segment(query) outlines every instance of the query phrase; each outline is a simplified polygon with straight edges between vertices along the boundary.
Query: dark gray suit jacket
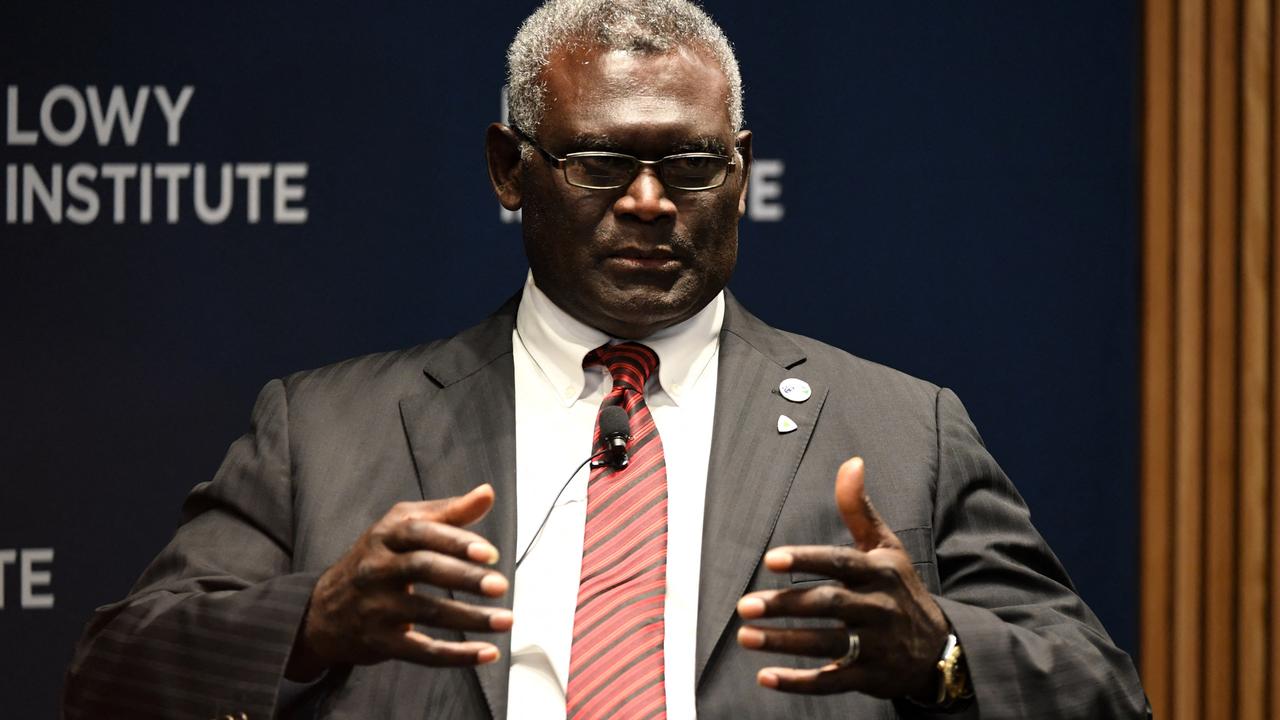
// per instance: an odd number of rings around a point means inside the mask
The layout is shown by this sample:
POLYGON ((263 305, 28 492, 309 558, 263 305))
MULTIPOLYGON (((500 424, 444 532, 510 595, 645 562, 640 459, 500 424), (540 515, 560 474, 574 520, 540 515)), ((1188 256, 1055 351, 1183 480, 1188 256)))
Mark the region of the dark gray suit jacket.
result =
MULTIPOLYGON (((907 549, 962 641, 977 694, 968 716, 988 718, 1087 718, 1143 716, 1144 698, 1134 667, 1074 592, 1066 574, 1034 528, 1018 494, 987 451, 954 394, 813 340, 772 329, 729 298, 724 321, 704 524, 696 656, 698 712, 703 718, 889 718, 922 714, 912 706, 853 693, 823 697, 785 695, 757 687, 754 672, 765 664, 795 664, 795 659, 744 651, 736 643, 735 601, 745 592, 820 581, 760 570, 765 548, 783 544, 846 544, 852 542, 833 504, 833 483, 838 464, 855 454, 866 458, 868 493, 907 549), (811 400, 797 404, 782 398, 777 386, 786 377, 804 378, 813 388, 811 400), (785 412, 799 429, 782 435, 775 425, 785 412)), ((197 485, 184 504, 184 524, 123 601, 99 609, 90 622, 70 668, 64 707, 67 717, 270 717, 276 710, 281 674, 314 583, 361 532, 397 502, 460 495, 483 481, 494 484, 497 500, 492 512, 474 528, 501 549, 500 570, 512 578, 516 535, 514 394, 511 342, 515 301, 482 323, 453 338, 406 350, 364 357, 270 382, 257 399, 250 432, 234 443, 214 481, 197 485)), ((502 647, 504 660, 479 668, 437 669, 396 662, 333 671, 310 693, 302 715, 335 718, 506 717, 509 635, 476 635, 502 647)))

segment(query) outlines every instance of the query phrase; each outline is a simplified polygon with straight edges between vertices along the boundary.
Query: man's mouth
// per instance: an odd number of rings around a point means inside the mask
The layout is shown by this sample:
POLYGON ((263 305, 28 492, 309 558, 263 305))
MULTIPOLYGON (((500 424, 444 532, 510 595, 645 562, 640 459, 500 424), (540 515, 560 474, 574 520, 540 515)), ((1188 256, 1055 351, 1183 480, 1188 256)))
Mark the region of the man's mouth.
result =
POLYGON ((681 263, 679 258, 670 248, 657 247, 653 248, 624 248, 613 251, 606 258, 606 265, 621 270, 646 271, 671 271, 679 268, 681 263))

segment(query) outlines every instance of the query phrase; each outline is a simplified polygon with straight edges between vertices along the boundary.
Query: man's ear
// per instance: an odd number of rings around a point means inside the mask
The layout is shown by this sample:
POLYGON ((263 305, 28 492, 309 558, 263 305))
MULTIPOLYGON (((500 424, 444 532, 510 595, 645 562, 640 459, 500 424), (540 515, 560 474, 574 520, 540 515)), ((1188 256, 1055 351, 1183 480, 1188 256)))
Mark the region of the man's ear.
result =
POLYGON ((741 160, 741 184, 738 209, 739 218, 745 216, 747 209, 747 194, 753 157, 752 152, 752 133, 748 130, 741 130, 736 137, 736 143, 741 160))
POLYGON ((520 138, 508 127, 500 123, 492 123, 486 128, 485 150, 489 177, 497 198, 502 206, 510 211, 515 211, 522 205, 520 138))

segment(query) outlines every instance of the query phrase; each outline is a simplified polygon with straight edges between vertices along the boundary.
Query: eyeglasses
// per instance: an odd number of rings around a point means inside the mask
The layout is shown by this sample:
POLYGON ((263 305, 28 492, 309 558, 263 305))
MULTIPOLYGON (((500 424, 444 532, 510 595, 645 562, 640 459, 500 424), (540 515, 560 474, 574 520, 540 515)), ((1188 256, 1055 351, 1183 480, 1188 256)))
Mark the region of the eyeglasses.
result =
POLYGON ((616 189, 630 184, 643 166, 655 166, 659 179, 669 188, 690 191, 710 190, 722 186, 735 162, 729 157, 714 153, 693 152, 669 155, 656 160, 643 160, 627 154, 601 151, 573 152, 562 158, 552 154, 518 127, 511 125, 512 130, 541 153, 555 167, 561 169, 567 182, 576 187, 601 190, 616 189))

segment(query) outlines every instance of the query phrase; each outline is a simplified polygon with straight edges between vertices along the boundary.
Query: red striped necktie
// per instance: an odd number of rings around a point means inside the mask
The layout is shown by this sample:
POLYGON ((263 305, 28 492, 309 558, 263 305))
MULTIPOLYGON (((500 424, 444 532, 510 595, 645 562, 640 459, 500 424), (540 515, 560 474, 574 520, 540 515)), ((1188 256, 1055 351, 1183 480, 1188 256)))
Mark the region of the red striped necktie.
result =
MULTIPOLYGON (((664 639, 667 539, 667 494, 666 469, 661 440, 643 396, 645 382, 659 364, 654 350, 637 343, 627 342, 595 349, 584 358, 584 366, 605 365, 612 376, 613 387, 600 406, 618 405, 627 411, 630 421, 629 464, 617 471, 607 464, 593 469, 590 476, 579 593, 575 615, 570 668, 566 697, 567 717, 571 720, 594 718, 665 718, 664 639)), ((597 452, 604 449, 597 420, 593 447, 597 452)))

